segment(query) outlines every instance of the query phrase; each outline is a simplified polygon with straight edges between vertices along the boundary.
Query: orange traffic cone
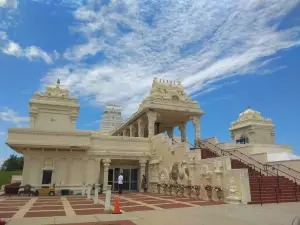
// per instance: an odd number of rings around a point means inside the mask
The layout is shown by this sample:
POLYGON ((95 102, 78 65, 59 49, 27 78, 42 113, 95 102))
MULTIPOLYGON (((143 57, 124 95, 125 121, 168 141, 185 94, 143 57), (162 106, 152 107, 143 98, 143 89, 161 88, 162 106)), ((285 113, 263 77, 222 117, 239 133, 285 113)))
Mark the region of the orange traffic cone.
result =
POLYGON ((114 214, 122 214, 121 210, 120 212, 120 207, 118 197, 116 197, 114 210, 113 213, 114 214))

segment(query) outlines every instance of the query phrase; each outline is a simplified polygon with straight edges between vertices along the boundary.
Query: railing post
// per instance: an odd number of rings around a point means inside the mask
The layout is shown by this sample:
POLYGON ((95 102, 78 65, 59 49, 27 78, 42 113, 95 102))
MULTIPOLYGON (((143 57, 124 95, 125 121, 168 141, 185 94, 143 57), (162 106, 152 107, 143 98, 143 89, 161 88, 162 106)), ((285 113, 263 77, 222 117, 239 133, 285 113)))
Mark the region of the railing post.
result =
POLYGON ((259 177, 257 179, 258 181, 259 187, 260 201, 262 207, 263 201, 262 203, 262 198, 261 185, 261 181, 259 177))
POLYGON ((294 177, 294 184, 295 182, 294 188, 296 200, 296 202, 298 202, 297 189, 298 186, 297 183, 296 179, 294 177))

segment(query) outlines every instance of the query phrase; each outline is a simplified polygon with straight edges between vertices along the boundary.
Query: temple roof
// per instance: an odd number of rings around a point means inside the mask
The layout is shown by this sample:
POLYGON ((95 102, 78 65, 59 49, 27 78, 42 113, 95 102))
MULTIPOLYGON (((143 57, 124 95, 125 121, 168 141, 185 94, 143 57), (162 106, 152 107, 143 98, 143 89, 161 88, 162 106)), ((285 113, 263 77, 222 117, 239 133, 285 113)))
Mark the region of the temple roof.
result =
POLYGON ((194 108, 200 108, 198 102, 196 101, 192 101, 189 96, 185 93, 184 88, 180 81, 172 81, 161 79, 159 79, 155 77, 152 84, 152 88, 148 96, 141 102, 140 107, 141 108, 145 107, 150 103, 162 103, 168 105, 168 104, 177 105, 181 105, 190 106, 194 108))
POLYGON ((265 118, 261 115, 261 113, 250 108, 250 105, 246 110, 239 114, 239 115, 238 119, 231 124, 231 129, 238 127, 242 127, 247 125, 247 126, 252 124, 261 125, 272 125, 274 126, 271 119, 265 118))
POLYGON ((66 88, 61 86, 60 84, 60 80, 58 78, 56 85, 50 85, 45 88, 44 93, 35 92, 33 99, 30 101, 34 100, 38 100, 49 101, 53 102, 54 101, 58 102, 65 101, 76 103, 77 103, 77 97, 70 97, 69 94, 69 90, 66 88))

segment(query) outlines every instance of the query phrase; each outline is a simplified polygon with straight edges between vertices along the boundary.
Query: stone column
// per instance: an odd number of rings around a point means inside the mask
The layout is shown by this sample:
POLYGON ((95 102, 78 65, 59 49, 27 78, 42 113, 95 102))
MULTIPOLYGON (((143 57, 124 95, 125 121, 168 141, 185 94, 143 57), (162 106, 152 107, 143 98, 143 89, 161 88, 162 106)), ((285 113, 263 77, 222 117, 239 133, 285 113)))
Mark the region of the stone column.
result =
POLYGON ((103 187, 103 189, 105 192, 108 184, 108 172, 111 161, 110 159, 104 159, 103 161, 104 171, 104 175, 103 184, 104 182, 103 187))
POLYGON ((71 178, 70 180, 71 176, 71 172, 72 162, 72 158, 68 158, 67 161, 67 168, 65 181, 66 183, 64 184, 69 185, 71 185, 71 178))
POLYGON ((186 123, 183 123, 179 125, 179 129, 181 133, 181 142, 186 142, 186 123))
MULTIPOLYGON (((141 159, 140 161, 139 159, 140 167, 140 178, 138 186, 139 184, 139 191, 142 192, 144 191, 142 187, 141 186, 143 175, 146 175, 146 166, 147 160, 143 159, 141 159)), ((148 182, 148 179, 147 180, 148 182)))
POLYGON ((30 156, 26 155, 24 155, 24 166, 22 176, 22 185, 25 185, 30 183, 30 160, 31 160, 30 156))
POLYGON ((125 129, 123 131, 123 136, 128 136, 128 131, 129 130, 125 129))
POLYGON ((169 137, 169 138, 173 139, 174 135, 174 128, 172 127, 168 127, 167 129, 167 133, 169 137))
POLYGON ((85 173, 83 174, 85 174, 84 177, 85 184, 88 185, 90 183, 89 176, 89 171, 88 164, 89 166, 88 162, 88 158, 84 158, 83 161, 84 166, 85 170, 84 168, 85 173))
POLYGON ((130 127, 130 137, 135 137, 135 131, 136 133, 135 124, 130 124, 129 129, 130 127))
POLYGON ((101 159, 100 158, 96 158, 95 161, 96 165, 94 166, 96 167, 95 170, 96 174, 95 175, 94 182, 95 184, 99 184, 100 176, 100 171, 101 173, 100 168, 101 159))
POLYGON ((147 112, 148 122, 148 136, 150 139, 153 135, 154 137, 155 127, 155 123, 157 119, 158 113, 153 111, 149 111, 147 112))
POLYGON ((58 171, 57 171, 59 159, 58 157, 54 157, 53 160, 53 167, 52 174, 51 185, 55 185, 54 184, 56 185, 58 182, 58 171))
POLYGON ((200 116, 193 116, 192 115, 191 120, 194 126, 195 130, 194 139, 197 147, 198 146, 200 145, 200 116))
POLYGON ((99 200, 98 196, 99 190, 99 184, 97 184, 95 185, 94 198, 94 204, 99 204, 99 200))
POLYGON ((142 118, 140 118, 137 120, 138 124, 138 137, 144 137, 144 131, 145 125, 142 118))
POLYGON ((87 199, 91 199, 91 193, 92 187, 89 183, 87 190, 87 199))
POLYGON ((112 213, 111 206, 111 190, 112 186, 111 185, 107 185, 107 187, 105 195, 106 195, 105 204, 104 213, 106 214, 110 214, 112 213))

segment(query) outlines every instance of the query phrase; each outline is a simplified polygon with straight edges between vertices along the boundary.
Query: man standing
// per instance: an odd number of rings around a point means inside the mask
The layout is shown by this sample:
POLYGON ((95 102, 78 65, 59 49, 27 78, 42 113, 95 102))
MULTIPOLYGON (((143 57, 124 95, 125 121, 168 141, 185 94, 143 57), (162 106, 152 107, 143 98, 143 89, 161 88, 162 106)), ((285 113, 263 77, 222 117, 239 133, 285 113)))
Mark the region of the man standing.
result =
POLYGON ((121 173, 118 178, 118 182, 119 194, 122 194, 123 182, 123 174, 121 173))

